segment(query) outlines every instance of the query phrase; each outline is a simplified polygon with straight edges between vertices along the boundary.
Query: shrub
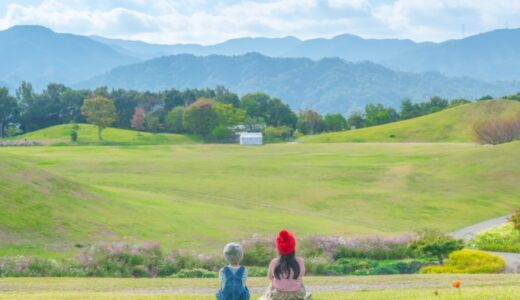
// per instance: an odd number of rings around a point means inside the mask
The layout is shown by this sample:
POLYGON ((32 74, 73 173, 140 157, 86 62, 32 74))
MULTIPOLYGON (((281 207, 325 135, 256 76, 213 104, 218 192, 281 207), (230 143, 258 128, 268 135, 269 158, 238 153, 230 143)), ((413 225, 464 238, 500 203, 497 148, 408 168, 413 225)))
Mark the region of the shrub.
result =
POLYGON ((256 267, 252 266, 254 267, 248 267, 248 276, 251 277, 266 277, 267 275, 267 271, 268 271, 266 267, 256 267))
POLYGON ((252 237, 241 242, 244 251, 244 255, 242 263, 248 266, 259 266, 263 267, 267 266, 270 262, 277 254, 274 247, 274 239, 270 238, 261 238, 257 236, 252 237))
POLYGON ((202 269, 198 268, 196 269, 184 269, 175 274, 174 274, 170 277, 177 278, 216 278, 218 277, 218 273, 213 271, 209 271, 205 269, 202 269))
POLYGON ((335 275, 332 271, 332 264, 329 260, 324 257, 317 256, 319 257, 314 257, 308 258, 304 261, 305 263, 306 274, 319 275, 335 275))
POLYGON ((315 236, 311 237, 307 237, 301 240, 299 244, 299 248, 301 252, 302 256, 307 258, 323 256, 328 259, 332 259, 334 255, 339 249, 345 245, 345 239, 338 237, 315 236))
POLYGON ((496 251, 509 252, 513 252, 520 253, 520 231, 514 229, 513 223, 507 223, 501 226, 492 228, 478 233, 471 243, 475 247, 482 250, 496 251))
POLYGON ((425 267, 420 270, 421 273, 499 273, 503 271, 505 266, 505 261, 501 257, 481 251, 465 249, 463 250, 455 251, 449 255, 448 260, 445 265, 439 266, 429 266, 425 267))
POLYGON ((508 221, 512 223, 514 228, 518 231, 520 231, 520 209, 517 209, 515 213, 510 217, 509 216, 508 221))
POLYGON ((478 142, 485 144, 493 144, 493 145, 505 143, 510 142, 514 140, 520 139, 520 113, 515 118, 503 119, 491 119, 485 122, 481 123, 476 123, 474 126, 474 132, 478 142))
POLYGON ((408 248, 408 244, 416 238, 410 234, 405 234, 400 236, 391 238, 374 236, 376 237, 359 237, 347 239, 343 243, 338 245, 332 257, 336 260, 343 258, 357 258, 380 259, 399 259, 410 258, 414 256, 412 251, 408 248))
POLYGON ((418 239, 414 241, 409 244, 409 249, 413 251, 419 255, 427 257, 432 256, 437 257, 438 261, 442 265, 445 257, 454 251, 462 249, 464 245, 462 240, 458 240, 446 234, 434 229, 425 229, 418 232, 418 239))

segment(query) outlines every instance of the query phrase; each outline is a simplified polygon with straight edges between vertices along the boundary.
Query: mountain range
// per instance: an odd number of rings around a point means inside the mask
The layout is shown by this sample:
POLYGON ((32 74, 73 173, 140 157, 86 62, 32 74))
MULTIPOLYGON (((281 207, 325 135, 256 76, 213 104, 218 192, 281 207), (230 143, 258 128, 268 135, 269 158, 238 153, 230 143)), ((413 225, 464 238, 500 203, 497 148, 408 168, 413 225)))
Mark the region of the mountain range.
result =
POLYGON ((57 82, 76 87, 93 87, 97 85, 143 89, 210 87, 221 84, 240 94, 255 91, 265 91, 291 104, 292 108, 313 107, 323 112, 356 109, 369 102, 379 102, 394 106, 403 98, 422 100, 434 95, 473 98, 488 94, 499 96, 520 90, 516 81, 520 81, 520 29, 501 29, 457 40, 451 40, 440 43, 393 39, 367 39, 347 34, 328 39, 301 40, 293 37, 275 38, 240 38, 213 45, 183 44, 162 45, 109 38, 58 33, 41 26, 16 26, 0 32, 0 82, 13 89, 23 81, 29 81, 38 89, 44 88, 48 83, 57 82))
POLYGON ((369 62, 351 63, 339 58, 325 58, 317 61, 306 58, 274 58, 255 53, 238 56, 211 55, 203 57, 185 54, 166 56, 131 65, 118 67, 108 73, 80 84, 79 86, 91 88, 103 85, 112 88, 120 88, 144 90, 162 90, 174 87, 178 89, 212 87, 222 85, 240 94, 258 91, 262 91, 282 99, 294 109, 312 108, 322 112, 349 111, 362 109, 367 103, 382 103, 396 108, 404 97, 416 100, 425 100, 434 95, 450 98, 476 98, 486 94, 501 95, 509 94, 520 90, 520 83, 492 83, 466 78, 449 78, 437 72, 414 73, 395 71, 377 64, 369 62))

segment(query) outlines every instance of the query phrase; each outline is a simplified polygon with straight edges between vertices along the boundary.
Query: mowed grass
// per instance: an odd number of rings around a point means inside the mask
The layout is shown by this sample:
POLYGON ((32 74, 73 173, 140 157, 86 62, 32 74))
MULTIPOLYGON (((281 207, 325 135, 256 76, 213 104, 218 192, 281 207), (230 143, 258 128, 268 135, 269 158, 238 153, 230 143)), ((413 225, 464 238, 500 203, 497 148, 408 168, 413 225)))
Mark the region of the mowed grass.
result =
MULTIPOLYGON (((303 279, 308 289, 313 294, 313 299, 323 300, 334 299, 520 299, 520 275, 390 275, 392 276, 340 277, 311 277, 303 279), (460 289, 452 288, 450 283, 457 279, 463 283, 460 289)), ((213 299, 218 284, 216 279, 124 279, 102 278, 6 278, 0 280, 0 299, 177 299, 184 300, 213 299)), ((269 282, 263 278, 248 278, 248 285, 253 293, 252 299, 257 299, 269 282)))
POLYGON ((491 100, 458 106, 436 113, 408 120, 377 126, 348 131, 328 133, 300 138, 298 142, 309 143, 330 143, 353 142, 475 142, 475 137, 473 127, 475 123, 485 121, 491 117, 496 118, 505 118, 514 116, 520 112, 520 102, 508 100, 491 100))
POLYGON ((145 145, 168 144, 192 144, 198 141, 195 137, 186 135, 163 133, 156 134, 144 132, 138 133, 137 131, 114 128, 105 128, 102 132, 103 141, 99 141, 98 136, 98 127, 88 124, 79 124, 78 137, 77 142, 70 142, 70 134, 73 124, 67 124, 65 125, 58 125, 14 137, 18 140, 33 140, 40 141, 46 144, 53 145, 145 145))
POLYGON ((520 142, 491 147, 468 144, 281 144, 256 147, 243 147, 236 145, 182 145, 103 147, 102 146, 0 148, 0 255, 68 255, 76 250, 73 245, 119 241, 137 242, 147 240, 158 240, 166 249, 179 248, 218 254, 224 242, 241 240, 256 234, 271 236, 285 226, 298 235, 339 235, 376 234, 393 235, 424 227, 434 227, 448 231, 494 217, 507 214, 520 206, 520 142))

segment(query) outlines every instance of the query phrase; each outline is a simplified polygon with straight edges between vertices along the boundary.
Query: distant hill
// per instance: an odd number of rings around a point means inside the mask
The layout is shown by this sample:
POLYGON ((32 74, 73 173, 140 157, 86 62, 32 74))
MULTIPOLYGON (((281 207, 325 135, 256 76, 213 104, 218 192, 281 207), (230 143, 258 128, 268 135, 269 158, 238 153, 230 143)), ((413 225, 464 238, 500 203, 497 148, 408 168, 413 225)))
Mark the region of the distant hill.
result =
POLYGON ((71 123, 65 125, 58 125, 17 136, 14 139, 23 140, 23 139, 40 141, 45 144, 58 145, 65 144, 76 145, 99 145, 148 145, 171 144, 189 144, 196 143, 195 138, 186 135, 163 133, 157 134, 142 132, 140 134, 136 131, 114 128, 106 128, 103 132, 103 137, 104 141, 98 142, 97 127, 89 124, 81 124, 78 133, 78 140, 75 144, 70 142, 71 123))
POLYGON ((383 61, 405 52, 413 50, 431 47, 435 43, 416 43, 410 40, 388 39, 366 39, 350 34, 344 34, 329 39, 321 38, 305 40, 301 40, 294 37, 272 38, 242 38, 232 39, 218 44, 205 46, 197 44, 179 44, 165 45, 144 43, 139 41, 132 41, 117 39, 112 39, 96 36, 90 36, 95 40, 106 44, 123 53, 146 59, 165 55, 180 54, 190 54, 203 56, 212 55, 241 55, 252 52, 257 52, 267 56, 280 57, 304 57, 314 59, 319 59, 327 57, 339 57, 351 61, 383 61))
POLYGON ((106 74, 82 83, 77 87, 95 87, 104 85, 114 88, 124 88, 146 90, 178 89, 212 87, 223 85, 240 94, 258 91, 262 91, 282 99, 294 109, 312 108, 322 112, 344 112, 362 109, 368 103, 382 103, 396 108, 402 99, 409 98, 416 100, 424 100, 435 95, 450 98, 475 98, 487 94, 500 96, 515 93, 520 89, 520 83, 490 83, 464 78, 449 78, 434 72, 420 74, 397 72, 382 66, 368 62, 358 63, 350 63, 338 58, 331 58, 315 61, 304 58, 272 58, 253 53, 240 56, 221 56, 215 55, 204 57, 189 55, 179 55, 157 58, 140 63, 117 68, 106 74))
POLYGON ((459 106, 429 115, 403 121, 377 126, 348 131, 329 133, 300 138, 300 142, 313 143, 367 142, 474 142, 473 128, 473 124, 483 121, 491 117, 502 117, 513 116, 520 112, 520 102, 508 100, 488 100, 459 106))
POLYGON ((505 80, 520 80, 520 29, 501 29, 468 37, 464 39, 447 41, 431 47, 425 47, 421 49, 414 49, 410 51, 404 52, 391 59, 382 62, 383 64, 394 69, 415 72, 420 72, 434 70, 450 76, 461 76, 463 75, 490 81, 505 80))
POLYGON ((139 61, 129 56, 121 54, 105 44, 94 41, 89 38, 77 35, 56 33, 47 28, 40 26, 16 26, 4 31, 0 31, 0 80, 11 86, 18 86, 21 81, 29 81, 37 88, 43 88, 47 83, 54 82, 69 84, 85 80, 91 77, 105 72, 118 66, 139 61))
POLYGON ((155 45, 139 42, 92 37, 97 40, 111 46, 124 53, 145 59, 166 55, 177 54, 191 54, 205 56, 214 54, 221 55, 240 55, 252 52, 257 52, 267 56, 278 57, 304 57, 314 59, 320 59, 328 57, 339 57, 351 62, 370 61, 382 64, 393 69, 398 70, 415 72, 438 71, 447 76, 465 76, 486 81, 509 80, 520 80, 520 29, 500 29, 472 36, 462 39, 450 40, 439 43, 428 42, 418 43, 411 40, 391 39, 366 39, 350 34, 344 34, 329 39, 321 38, 306 40, 300 40, 294 37, 276 38, 244 38, 232 39, 218 44, 205 46, 196 44, 155 45))

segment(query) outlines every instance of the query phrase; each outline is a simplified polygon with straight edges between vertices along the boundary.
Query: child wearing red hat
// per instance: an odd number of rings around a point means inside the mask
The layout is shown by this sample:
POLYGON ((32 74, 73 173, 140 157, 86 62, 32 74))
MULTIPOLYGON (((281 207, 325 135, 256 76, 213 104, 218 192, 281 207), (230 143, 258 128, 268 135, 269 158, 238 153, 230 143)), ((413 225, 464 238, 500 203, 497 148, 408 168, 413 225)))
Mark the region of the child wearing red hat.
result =
POLYGON ((306 292, 302 279, 305 273, 305 268, 303 259, 295 255, 296 241, 293 235, 288 230, 281 230, 276 239, 276 246, 279 256, 271 261, 268 271, 268 276, 271 281, 271 283, 261 300, 305 300, 310 299, 310 294, 306 292))

